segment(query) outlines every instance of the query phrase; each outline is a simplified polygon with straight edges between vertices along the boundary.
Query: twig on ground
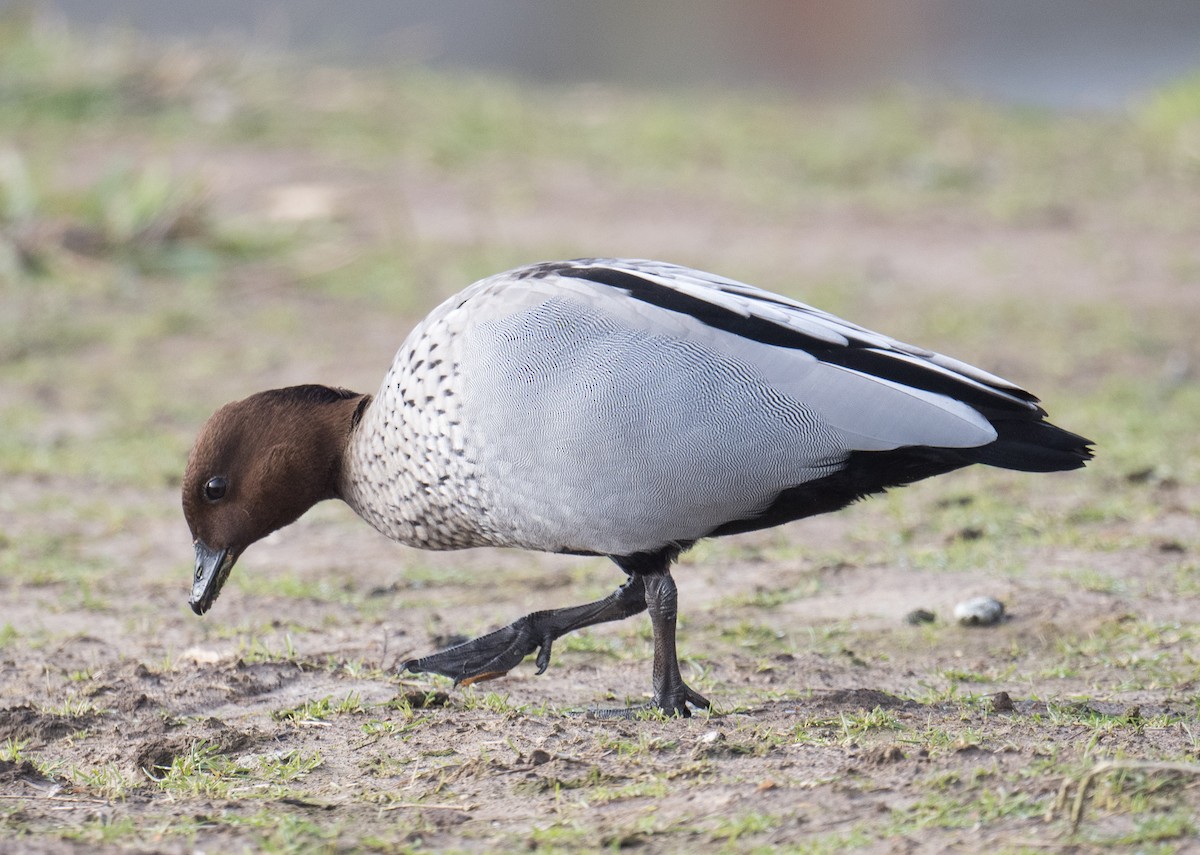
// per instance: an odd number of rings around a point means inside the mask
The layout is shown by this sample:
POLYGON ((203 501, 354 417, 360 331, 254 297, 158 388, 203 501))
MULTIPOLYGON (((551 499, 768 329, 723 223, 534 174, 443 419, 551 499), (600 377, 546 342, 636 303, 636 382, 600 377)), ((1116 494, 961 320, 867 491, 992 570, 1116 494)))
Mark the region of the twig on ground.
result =
POLYGON ((0 794, 0 799, 19 800, 36 800, 88 804, 100 804, 105 805, 109 804, 109 800, 81 797, 69 797, 31 794, 27 795, 0 794))
MULTIPOLYGON (((1200 765, 1194 764, 1159 761, 1131 761, 1105 761, 1098 763, 1081 778, 1070 812, 1071 834, 1076 833, 1083 819, 1084 806, 1087 796, 1095 781, 1099 776, 1116 771, 1135 771, 1172 773, 1186 775, 1200 776, 1200 765)), ((1068 777, 1063 783, 1056 801, 1054 813, 1064 808, 1069 795, 1071 781, 1068 777)))
POLYGON ((417 802, 405 802, 403 803, 395 803, 382 808, 383 811, 389 811, 408 808, 415 809, 432 809, 468 812, 476 809, 477 805, 468 805, 462 806, 456 805, 434 804, 429 804, 417 802))

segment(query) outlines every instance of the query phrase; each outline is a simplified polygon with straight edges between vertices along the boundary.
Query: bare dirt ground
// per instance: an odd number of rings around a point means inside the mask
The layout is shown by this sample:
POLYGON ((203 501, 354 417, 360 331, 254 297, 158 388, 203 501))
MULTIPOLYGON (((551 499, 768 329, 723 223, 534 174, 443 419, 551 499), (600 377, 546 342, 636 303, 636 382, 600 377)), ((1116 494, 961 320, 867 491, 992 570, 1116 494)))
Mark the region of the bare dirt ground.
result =
MULTIPOLYGON (((503 209, 472 181, 405 161, 364 165, 283 149, 193 144, 171 149, 174 168, 202 173, 216 218, 268 218, 316 193, 316 229, 337 226, 352 257, 381 234, 414 247, 419 293, 410 310, 308 286, 288 270, 257 261, 228 269, 215 296, 197 298, 203 322, 147 337, 103 336, 11 365, 0 400, 29 437, 30 456, 78 446, 87 459, 64 472, 24 464, 0 475, 0 682, 0 848, 10 851, 507 851, 539 849, 878 851, 1178 851, 1195 844, 1198 791, 1196 612, 1200 496, 1195 439, 1177 423, 1193 415, 1200 260, 1194 197, 1176 199, 1178 222, 1127 219, 1101 205, 1021 222, 934 208, 893 216, 833 203, 782 216, 689 192, 615 186, 567 164, 527 177, 519 202, 503 209), (687 720, 591 720, 586 709, 642 701, 649 688, 649 627, 644 617, 561 641, 544 676, 527 663, 502 680, 466 688, 395 674, 396 665, 458 633, 483 632, 535 609, 579 603, 615 588, 621 574, 604 560, 497 552, 422 554, 389 543, 342 507, 329 504, 247 552, 212 614, 198 620, 186 607, 192 548, 178 508, 177 480, 122 476, 125 447, 104 438, 113 422, 146 420, 177 464, 205 413, 225 401, 268 386, 321 381, 372 392, 412 321, 458 286, 442 262, 484 243, 506 260, 589 254, 645 255, 692 263, 802 296, 812 282, 857 321, 949 351, 1026 384, 1044 396, 1055 421, 1096 439, 1099 457, 1086 472, 1050 476, 961 472, 829 516, 699 547, 678 566, 684 675, 716 708, 687 720), (1003 600, 1009 618, 987 629, 957 626, 953 605, 978 594, 1003 600), (916 608, 935 613, 932 625, 905 623, 916 608)), ((99 169, 96 145, 81 141, 60 169, 60 181, 86 184, 99 169)), ((135 325, 150 309, 138 295, 98 314, 103 323, 135 325)), ((289 247, 310 268, 347 263, 335 251, 302 241, 289 247)), ((1154 210, 1150 199, 1124 199, 1125 212, 1154 210)))

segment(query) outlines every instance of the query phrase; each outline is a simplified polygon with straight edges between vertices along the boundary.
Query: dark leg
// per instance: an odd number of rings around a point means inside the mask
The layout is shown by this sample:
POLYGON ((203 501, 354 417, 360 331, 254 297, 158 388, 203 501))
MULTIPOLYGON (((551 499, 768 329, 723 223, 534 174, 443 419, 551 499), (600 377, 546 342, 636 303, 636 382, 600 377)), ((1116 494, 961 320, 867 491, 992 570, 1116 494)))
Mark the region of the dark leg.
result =
MULTIPOLYGON (((537 649, 537 674, 543 673, 549 665, 552 642, 566 633, 599 623, 623 619, 640 612, 649 606, 648 595, 640 575, 632 573, 626 583, 607 597, 586 605, 531 613, 501 629, 432 655, 406 662, 404 668, 414 673, 427 672, 437 673, 453 678, 457 684, 465 685, 502 676, 537 649)), ((672 658, 674 652, 672 634, 672 658)))
POLYGON ((646 602, 651 620, 654 638, 653 689, 653 705, 668 715, 690 716, 689 703, 704 710, 711 706, 710 702, 686 685, 681 676, 676 649, 677 589, 667 567, 659 571, 643 575, 646 602))

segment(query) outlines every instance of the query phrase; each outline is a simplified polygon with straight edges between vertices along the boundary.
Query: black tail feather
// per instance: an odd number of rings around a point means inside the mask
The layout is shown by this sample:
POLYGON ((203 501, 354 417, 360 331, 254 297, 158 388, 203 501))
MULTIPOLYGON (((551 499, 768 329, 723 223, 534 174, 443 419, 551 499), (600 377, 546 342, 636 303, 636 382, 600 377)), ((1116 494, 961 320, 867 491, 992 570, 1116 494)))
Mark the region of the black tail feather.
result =
POLYGON ((998 433, 998 438, 988 445, 959 452, 969 461, 1007 469, 1030 472, 1048 472, 1081 469, 1092 456, 1092 441, 1041 420, 994 418, 992 422, 998 433))

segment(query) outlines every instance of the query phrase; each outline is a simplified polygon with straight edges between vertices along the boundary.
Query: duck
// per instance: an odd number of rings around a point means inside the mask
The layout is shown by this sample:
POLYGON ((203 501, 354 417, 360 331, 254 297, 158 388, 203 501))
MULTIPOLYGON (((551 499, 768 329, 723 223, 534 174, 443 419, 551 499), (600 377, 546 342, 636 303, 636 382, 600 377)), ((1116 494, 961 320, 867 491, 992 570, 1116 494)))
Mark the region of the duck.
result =
POLYGON ((480 280, 435 308, 404 340, 376 394, 322 385, 302 385, 259 392, 220 407, 202 427, 189 454, 182 484, 182 506, 196 553, 189 605, 198 616, 209 612, 244 550, 325 500, 338 498, 385 536, 412 547, 436 550, 500 547, 610 558, 624 574, 619 588, 593 603, 532 612, 493 632, 404 663, 402 672, 445 675, 461 686, 501 677, 535 652, 538 675, 547 671, 554 642, 569 632, 647 612, 654 635, 650 709, 682 717, 712 705, 682 679, 677 652, 678 589, 670 570, 676 558, 700 540, 754 531, 837 510, 870 495, 976 464, 1034 473, 1076 470, 1092 458, 1093 441, 1050 424, 1038 398, 1015 384, 958 360, 890 338, 785 296, 689 267, 641 259, 587 258, 527 265, 480 280))

